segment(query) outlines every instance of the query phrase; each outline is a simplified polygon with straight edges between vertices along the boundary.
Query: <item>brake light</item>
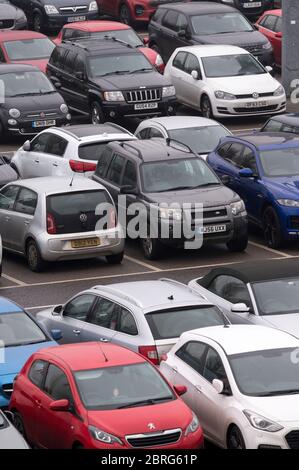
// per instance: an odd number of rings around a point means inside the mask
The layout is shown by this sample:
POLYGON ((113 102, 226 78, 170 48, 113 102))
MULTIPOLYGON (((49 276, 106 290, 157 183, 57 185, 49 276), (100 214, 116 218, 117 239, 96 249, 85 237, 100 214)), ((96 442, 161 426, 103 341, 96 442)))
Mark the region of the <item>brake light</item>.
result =
POLYGON ((84 162, 76 160, 70 160, 69 162, 70 168, 71 166, 72 171, 82 173, 96 170, 96 163, 84 162))
POLYGON ((56 234, 57 232, 57 230, 55 220, 52 214, 48 213, 47 216, 47 232, 50 234, 56 234))
POLYGON ((109 209, 108 227, 108 229, 111 229, 116 227, 116 214, 115 210, 111 208, 112 209, 109 209))
POLYGON ((157 350, 156 346, 140 346, 138 349, 139 353, 148 359, 155 365, 159 365, 159 359, 157 350))

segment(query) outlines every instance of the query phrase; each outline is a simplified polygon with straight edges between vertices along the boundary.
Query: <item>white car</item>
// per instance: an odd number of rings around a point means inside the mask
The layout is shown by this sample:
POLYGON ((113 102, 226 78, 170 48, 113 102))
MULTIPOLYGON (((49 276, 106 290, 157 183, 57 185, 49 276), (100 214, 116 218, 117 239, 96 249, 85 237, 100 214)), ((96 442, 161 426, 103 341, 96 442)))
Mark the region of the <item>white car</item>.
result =
POLYGON ((40 133, 30 141, 26 141, 21 148, 16 151, 11 161, 12 166, 22 178, 26 178, 46 176, 72 176, 74 172, 83 173, 88 177, 95 171, 97 163, 107 143, 114 141, 121 141, 136 140, 135 136, 125 129, 113 123, 104 123, 106 124, 96 125, 89 124, 83 125, 75 125, 59 128, 53 127, 40 133))
POLYGON ((232 135, 230 131, 221 124, 215 121, 201 117, 191 116, 170 116, 166 117, 160 117, 148 119, 141 121, 134 134, 141 140, 153 138, 173 139, 187 146, 195 153, 199 155, 205 159, 209 153, 215 149, 218 144, 220 139, 225 136, 232 135))
POLYGON ((244 49, 235 46, 221 45, 196 45, 176 49, 170 58, 165 69, 164 75, 171 80, 175 88, 178 101, 197 110, 201 111, 203 116, 209 118, 215 117, 244 116, 283 113, 286 108, 286 97, 284 88, 270 73, 272 67, 265 67, 252 55, 244 49))
POLYGON ((222 448, 243 449, 260 449, 283 448, 299 449, 299 340, 287 333, 265 327, 245 325, 225 325, 199 329, 183 333, 179 341, 167 355, 167 359, 161 363, 160 370, 170 383, 187 386, 187 393, 183 396, 184 400, 197 415, 203 428, 206 438, 222 448))

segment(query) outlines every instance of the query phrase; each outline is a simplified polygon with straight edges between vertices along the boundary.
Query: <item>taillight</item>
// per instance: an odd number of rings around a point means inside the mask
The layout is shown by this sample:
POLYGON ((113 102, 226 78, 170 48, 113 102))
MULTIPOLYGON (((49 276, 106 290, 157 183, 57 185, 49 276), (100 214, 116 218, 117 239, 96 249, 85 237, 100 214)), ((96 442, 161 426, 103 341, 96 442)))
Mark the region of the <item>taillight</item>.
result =
POLYGON ((72 171, 82 173, 96 170, 96 163, 84 162, 76 160, 70 160, 69 162, 70 168, 71 166, 72 171))
POLYGON ((57 230, 55 220, 52 214, 48 213, 47 216, 47 232, 50 234, 56 234, 57 232, 57 230))
POLYGON ((140 354, 142 355, 151 361, 153 364, 158 365, 159 365, 159 359, 157 350, 156 346, 140 346, 138 349, 140 354))
POLYGON ((114 209, 115 208, 111 208, 110 210, 109 208, 108 225, 108 229, 111 229, 116 227, 116 213, 114 209))

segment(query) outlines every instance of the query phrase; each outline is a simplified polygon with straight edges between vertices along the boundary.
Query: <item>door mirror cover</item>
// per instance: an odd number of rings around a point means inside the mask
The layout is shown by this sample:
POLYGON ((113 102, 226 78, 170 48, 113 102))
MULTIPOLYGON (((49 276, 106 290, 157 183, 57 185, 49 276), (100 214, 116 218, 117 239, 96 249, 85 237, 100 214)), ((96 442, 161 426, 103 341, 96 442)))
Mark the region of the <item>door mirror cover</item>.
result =
POLYGON ((231 312, 234 313, 250 313, 250 308, 244 303, 235 303, 231 308, 231 312))
POLYGON ((30 151, 31 148, 31 144, 29 140, 26 140, 23 145, 22 148, 24 151, 30 151))
POLYGON ((214 379, 212 383, 212 384, 214 388, 218 394, 222 394, 224 390, 224 385, 223 381, 222 381, 218 379, 214 379))
POLYGON ((52 315, 54 316, 58 316, 61 315, 63 306, 62 305, 58 305, 54 307, 52 311, 52 315))
POLYGON ((174 385, 174 389, 178 396, 182 396, 183 395, 187 392, 187 387, 184 385, 174 385))
POLYGON ((70 404, 69 400, 65 399, 61 399, 61 400, 52 401, 49 406, 50 410, 53 411, 67 412, 70 408, 70 404))
POLYGON ((239 176, 245 178, 252 178, 254 175, 253 171, 249 168, 244 168, 239 171, 239 176))

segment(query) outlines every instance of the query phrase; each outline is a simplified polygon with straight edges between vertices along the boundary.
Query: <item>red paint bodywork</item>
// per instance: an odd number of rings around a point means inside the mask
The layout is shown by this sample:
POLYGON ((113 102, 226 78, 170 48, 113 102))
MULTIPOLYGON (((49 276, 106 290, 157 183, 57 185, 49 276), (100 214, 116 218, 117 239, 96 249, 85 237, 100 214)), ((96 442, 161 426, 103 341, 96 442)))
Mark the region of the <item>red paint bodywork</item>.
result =
POLYGON ((256 25, 261 33, 265 35, 268 39, 272 45, 274 53, 275 63, 279 66, 281 66, 282 40, 282 35, 277 32, 272 31, 260 25, 260 23, 266 15, 271 15, 279 17, 282 17, 282 11, 281 9, 277 9, 275 10, 269 10, 265 12, 264 13, 258 20, 256 23, 256 25))

